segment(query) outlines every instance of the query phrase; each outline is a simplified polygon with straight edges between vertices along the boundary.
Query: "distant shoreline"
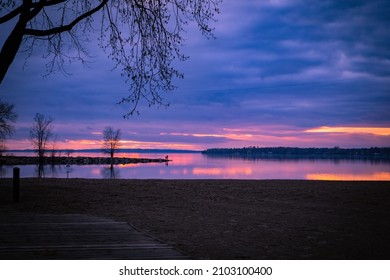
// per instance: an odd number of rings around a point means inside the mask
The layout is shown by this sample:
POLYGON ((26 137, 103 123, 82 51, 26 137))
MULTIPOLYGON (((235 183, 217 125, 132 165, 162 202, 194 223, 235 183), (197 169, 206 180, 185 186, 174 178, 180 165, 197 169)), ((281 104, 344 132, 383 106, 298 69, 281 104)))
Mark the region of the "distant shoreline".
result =
POLYGON ((308 148, 286 147, 268 147, 264 148, 258 147, 249 147, 245 148, 218 148, 208 149, 201 153, 209 157, 222 158, 222 157, 229 158, 260 159, 336 159, 359 160, 381 160, 390 161, 390 147, 380 147, 347 149, 338 147, 330 148, 308 148))

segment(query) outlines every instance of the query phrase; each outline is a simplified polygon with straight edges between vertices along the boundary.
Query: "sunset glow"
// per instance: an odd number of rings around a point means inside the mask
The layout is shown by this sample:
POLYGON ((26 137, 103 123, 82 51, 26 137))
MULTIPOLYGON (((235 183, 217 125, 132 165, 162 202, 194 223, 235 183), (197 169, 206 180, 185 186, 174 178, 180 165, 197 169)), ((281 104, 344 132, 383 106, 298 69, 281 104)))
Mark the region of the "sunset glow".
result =
POLYGON ((216 134, 196 133, 179 133, 173 132, 171 133, 160 133, 160 135, 164 135, 181 136, 187 136, 200 137, 198 138, 205 137, 225 138, 232 140, 241 140, 243 141, 252 139, 254 136, 255 135, 247 134, 233 134, 229 133, 223 134, 216 134))
POLYGON ((325 126, 321 127, 307 130, 304 132, 313 133, 363 133, 376 135, 383 136, 389 136, 390 134, 390 128, 386 127, 334 127, 330 127, 325 126))

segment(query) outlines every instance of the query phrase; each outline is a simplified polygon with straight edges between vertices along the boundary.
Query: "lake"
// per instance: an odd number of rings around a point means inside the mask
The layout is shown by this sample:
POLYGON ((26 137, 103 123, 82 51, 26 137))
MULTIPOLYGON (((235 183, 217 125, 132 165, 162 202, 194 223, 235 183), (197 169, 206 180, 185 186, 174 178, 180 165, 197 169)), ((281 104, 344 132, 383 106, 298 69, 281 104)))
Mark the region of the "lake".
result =
MULTIPOLYGON (((112 170, 109 165, 73 165, 69 166, 61 165, 45 165, 44 170, 44 177, 49 178, 97 178, 146 179, 292 179, 315 180, 390 180, 390 161, 348 160, 326 160, 322 159, 314 160, 301 159, 297 160, 259 159, 252 160, 237 158, 221 158, 209 157, 200 153, 173 153, 168 155, 171 161, 167 164, 163 163, 144 163, 121 165, 114 165, 112 170)), ((38 167, 34 165, 19 165, 21 177, 37 177, 38 167)), ((157 154, 144 153, 140 154, 118 154, 117 156, 124 156, 138 158, 164 158, 166 154, 157 154)), ((0 178, 12 177, 13 166, 0 166, 0 178)), ((73 154, 71 156, 102 156, 102 154, 73 154)))

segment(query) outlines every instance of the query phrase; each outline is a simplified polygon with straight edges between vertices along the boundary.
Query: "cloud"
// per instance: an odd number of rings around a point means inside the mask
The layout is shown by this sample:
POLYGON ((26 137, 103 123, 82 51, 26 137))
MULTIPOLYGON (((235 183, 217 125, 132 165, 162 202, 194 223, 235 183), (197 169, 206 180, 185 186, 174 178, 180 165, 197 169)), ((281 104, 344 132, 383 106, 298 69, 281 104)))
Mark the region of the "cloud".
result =
POLYGON ((325 126, 323 127, 315 128, 306 130, 305 132, 314 133, 351 133, 366 134, 370 134, 382 136, 390 136, 390 127, 386 128, 387 127, 329 127, 325 126))

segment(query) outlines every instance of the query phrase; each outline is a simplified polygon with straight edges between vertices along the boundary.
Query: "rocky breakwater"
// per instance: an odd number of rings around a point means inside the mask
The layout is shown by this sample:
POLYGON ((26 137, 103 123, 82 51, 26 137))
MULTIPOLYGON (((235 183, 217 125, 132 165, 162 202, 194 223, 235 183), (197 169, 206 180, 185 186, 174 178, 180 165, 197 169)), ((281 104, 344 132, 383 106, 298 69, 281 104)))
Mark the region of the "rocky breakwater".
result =
MULTIPOLYGON (((171 160, 160 158, 155 159, 147 158, 128 158, 124 157, 120 158, 116 157, 112 158, 108 157, 44 157, 43 164, 67 165, 68 164, 76 165, 101 164, 126 164, 149 163, 165 163, 171 160)), ((4 156, 0 158, 0 165, 20 165, 39 164, 39 160, 37 157, 15 156, 4 156)))

